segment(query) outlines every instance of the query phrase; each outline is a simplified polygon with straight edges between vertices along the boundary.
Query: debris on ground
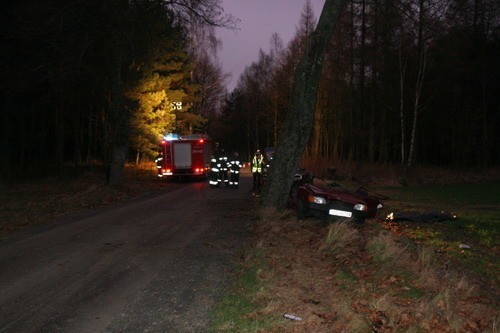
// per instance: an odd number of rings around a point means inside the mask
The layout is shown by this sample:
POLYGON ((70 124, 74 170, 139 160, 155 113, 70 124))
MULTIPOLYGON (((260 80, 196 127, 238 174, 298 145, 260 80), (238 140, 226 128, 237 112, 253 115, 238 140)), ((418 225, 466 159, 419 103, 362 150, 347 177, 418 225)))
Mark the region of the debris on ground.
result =
POLYGON ((284 315, 283 313, 283 317, 289 319, 297 321, 301 321, 302 319, 303 318, 294 315, 285 313, 284 315))
POLYGON ((416 212, 412 211, 397 211, 395 212, 391 212, 386 218, 386 220, 391 221, 401 221, 424 222, 439 222, 449 220, 455 220, 459 218, 455 214, 442 211, 441 212, 435 211, 416 212))

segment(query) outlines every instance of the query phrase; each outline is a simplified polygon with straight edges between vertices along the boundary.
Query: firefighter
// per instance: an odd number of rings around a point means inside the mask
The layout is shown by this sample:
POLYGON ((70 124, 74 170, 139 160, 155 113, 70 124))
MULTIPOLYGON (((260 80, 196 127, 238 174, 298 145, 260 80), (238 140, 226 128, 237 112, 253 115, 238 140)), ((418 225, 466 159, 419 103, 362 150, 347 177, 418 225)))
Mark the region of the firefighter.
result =
POLYGON ((252 160, 251 165, 251 170, 253 177, 253 181, 252 196, 256 196, 256 197, 260 196, 260 194, 262 183, 262 176, 264 165, 264 158, 261 153, 260 150, 257 150, 252 160))
POLYGON ((163 154, 161 150, 158 153, 157 157, 156 155, 154 162, 155 160, 157 171, 157 176, 159 177, 163 177, 162 170, 163 154))
POLYGON ((229 163, 229 168, 231 172, 230 174, 229 185, 232 188, 236 188, 236 190, 239 186, 239 180, 240 170, 242 166, 240 161, 238 152, 236 151, 235 151, 229 163))
POLYGON ((218 162, 216 156, 212 155, 210 159, 210 170, 208 178, 210 188, 211 187, 217 187, 219 186, 218 179, 219 171, 218 162))
POLYGON ((220 151, 218 158, 218 163, 219 171, 218 182, 221 186, 223 182, 226 187, 230 186, 229 185, 228 174, 228 159, 226 154, 223 148, 220 151))

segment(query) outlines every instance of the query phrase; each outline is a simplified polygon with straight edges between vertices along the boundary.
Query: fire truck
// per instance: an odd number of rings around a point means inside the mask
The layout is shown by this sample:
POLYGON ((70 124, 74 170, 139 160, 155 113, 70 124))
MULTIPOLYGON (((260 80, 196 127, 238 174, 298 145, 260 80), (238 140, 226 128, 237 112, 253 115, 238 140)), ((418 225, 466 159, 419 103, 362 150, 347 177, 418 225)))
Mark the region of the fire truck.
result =
POLYGON ((187 177, 206 178, 210 168, 210 157, 215 153, 216 143, 207 136, 202 134, 196 134, 181 137, 169 135, 166 135, 162 141, 160 146, 163 157, 161 164, 161 171, 158 176, 165 178, 180 177, 187 177))

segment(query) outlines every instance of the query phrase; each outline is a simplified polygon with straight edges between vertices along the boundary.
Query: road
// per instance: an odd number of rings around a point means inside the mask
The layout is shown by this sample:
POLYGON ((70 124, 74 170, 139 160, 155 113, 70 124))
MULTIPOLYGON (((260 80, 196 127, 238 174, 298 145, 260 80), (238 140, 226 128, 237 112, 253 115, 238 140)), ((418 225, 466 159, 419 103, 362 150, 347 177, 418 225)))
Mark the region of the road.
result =
POLYGON ((158 195, 121 204, 80 216, 45 230, 25 234, 0 243, 0 332, 205 332, 214 303, 228 284, 235 257, 242 245, 252 222, 255 202, 249 194, 251 180, 248 176, 241 178, 241 189, 222 188, 210 189, 205 182, 176 184, 158 195))

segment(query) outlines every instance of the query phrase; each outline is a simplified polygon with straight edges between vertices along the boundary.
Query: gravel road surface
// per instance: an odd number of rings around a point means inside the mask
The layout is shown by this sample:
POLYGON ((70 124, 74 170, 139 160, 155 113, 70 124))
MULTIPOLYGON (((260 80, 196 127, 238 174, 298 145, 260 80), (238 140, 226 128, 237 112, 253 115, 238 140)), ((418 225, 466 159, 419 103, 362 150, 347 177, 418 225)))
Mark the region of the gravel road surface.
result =
POLYGON ((249 194, 251 179, 242 174, 240 189, 219 188, 211 190, 205 182, 175 184, 156 195, 124 203, 68 219, 49 228, 28 232, 0 242, 0 332, 205 332, 210 319, 210 313, 216 300, 221 297, 224 287, 228 285, 235 258, 248 233, 248 227, 254 220, 255 201, 249 194))

